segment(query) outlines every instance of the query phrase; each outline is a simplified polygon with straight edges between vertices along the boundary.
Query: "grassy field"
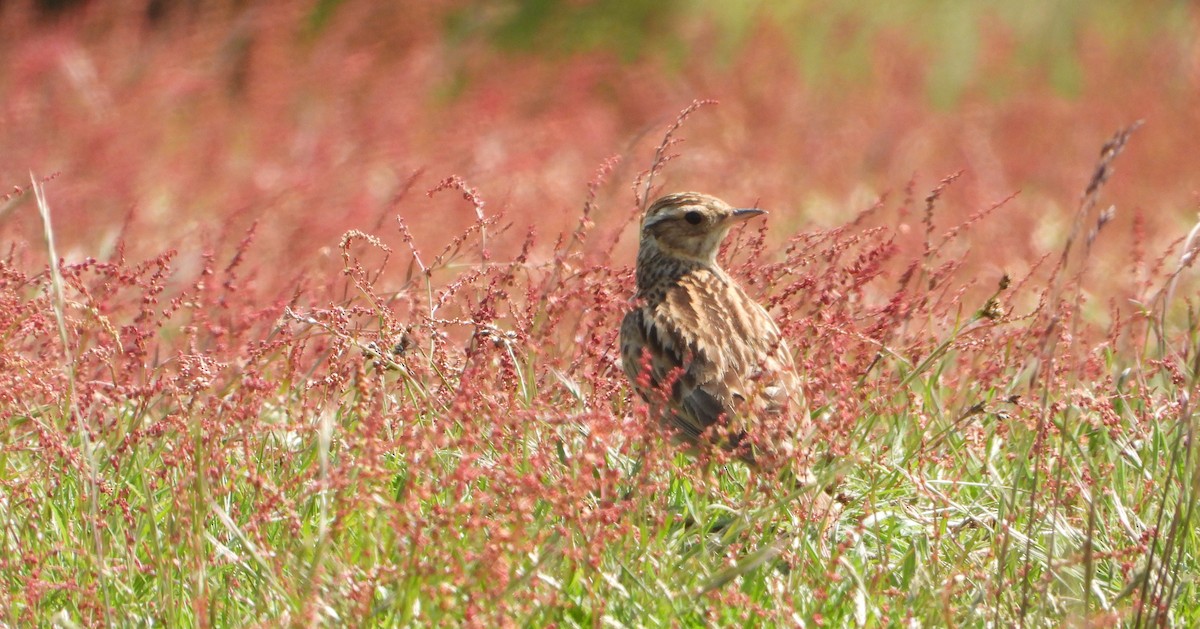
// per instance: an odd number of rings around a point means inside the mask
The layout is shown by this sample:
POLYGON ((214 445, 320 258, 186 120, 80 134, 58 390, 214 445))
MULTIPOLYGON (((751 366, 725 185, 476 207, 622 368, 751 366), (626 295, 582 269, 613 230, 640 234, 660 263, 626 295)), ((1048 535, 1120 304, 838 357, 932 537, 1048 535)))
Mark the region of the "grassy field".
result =
POLYGON ((55 13, 27 3, 0 3, 0 234, 0 626, 1124 626, 1200 625, 1197 443, 1200 348, 1196 272, 1200 107, 1200 13, 1190 3, 1009 3, 908 2, 886 10, 872 4, 659 2, 366 3, 347 0, 309 3, 93 3, 55 13), (806 448, 845 502, 834 514, 815 509, 815 492, 713 455, 680 454, 623 377, 615 338, 631 300, 639 202, 648 192, 698 189, 772 214, 730 237, 722 259, 784 329, 821 432, 806 448))

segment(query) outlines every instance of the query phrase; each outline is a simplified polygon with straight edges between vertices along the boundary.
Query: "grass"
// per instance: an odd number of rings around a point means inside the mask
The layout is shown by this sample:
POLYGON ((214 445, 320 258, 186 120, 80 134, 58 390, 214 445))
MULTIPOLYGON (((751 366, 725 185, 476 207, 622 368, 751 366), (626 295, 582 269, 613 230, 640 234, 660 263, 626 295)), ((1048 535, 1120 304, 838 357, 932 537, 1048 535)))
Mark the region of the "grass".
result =
POLYGON ((672 4, 664 44, 627 29, 616 63, 587 31, 578 52, 494 52, 472 34, 550 28, 554 51, 586 21, 588 8, 558 7, 547 23, 465 22, 460 8, 431 6, 398 19, 387 10, 352 2, 226 15, 219 10, 137 28, 102 6, 43 24, 26 4, 0 8, 3 101, 0 173, 17 183, 0 207, 0 418, 0 623, 11 625, 928 626, 1197 625, 1195 404, 1200 369, 1193 265, 1198 231, 1179 217, 1194 204, 1195 151, 1180 129, 1194 128, 1195 77, 1168 70, 1190 58, 1188 36, 1147 22, 1108 43, 1104 24, 1070 19, 1074 102, 1015 59, 1037 46, 985 11, 958 16, 979 41, 970 67, 933 106, 924 100, 942 81, 888 16, 848 8, 817 25, 830 41, 852 31, 854 67, 819 67, 819 40, 788 38, 783 5, 736 17, 736 34, 672 4), (821 438, 805 449, 846 500, 834 516, 816 510, 813 493, 708 452, 695 459, 677 451, 627 383, 618 363, 616 333, 633 291, 633 227, 646 196, 692 187, 772 210, 768 220, 733 234, 721 259, 778 320, 800 367, 821 438), (720 104, 669 123, 669 112, 698 93, 720 96, 720 104), (1145 114, 1146 128, 1125 127, 1104 144, 1107 131, 1145 114), (862 74, 855 89, 837 88, 842 73, 862 74), (912 171, 954 173, 930 182, 912 171), (59 174, 24 182, 28 169, 59 174))
MULTIPOLYGON (((588 253, 596 239, 589 201, 576 229, 536 263, 533 236, 512 260, 490 257, 486 242, 506 234, 477 191, 451 178, 430 193, 459 192, 480 218, 431 257, 404 231, 407 250, 393 251, 373 235, 349 232, 340 244, 344 279, 263 304, 236 291, 249 235, 229 261, 208 254, 190 286, 167 298, 162 282, 177 275, 171 253, 143 263, 86 261, 27 274, 4 262, 6 354, 25 363, 5 372, 10 410, 0 453, 5 623, 204 624, 722 624, 891 625, 1192 624, 1196 602, 1194 413, 1196 325, 1166 289, 1178 275, 1175 251, 1155 264, 1143 310, 1101 328, 1082 315, 1087 259, 1065 248, 1058 266, 1025 277, 985 278, 964 277, 949 251, 994 209, 980 212, 938 237, 932 221, 951 176, 925 199, 926 242, 908 258, 890 228, 863 226, 891 212, 878 204, 846 226, 795 235, 778 251, 767 248, 763 232, 738 234, 726 252, 734 270, 769 304, 794 343, 823 432, 812 451, 831 455, 820 474, 840 477, 845 509, 826 519, 812 511, 811 491, 749 474, 740 464, 676 454, 614 365, 616 324, 627 305, 631 268, 588 253), (159 339, 178 334, 168 355, 159 339)), ((1080 212, 1092 213, 1118 145, 1103 158, 1080 212)), ((51 216, 41 184, 34 183, 50 244, 51 216)))

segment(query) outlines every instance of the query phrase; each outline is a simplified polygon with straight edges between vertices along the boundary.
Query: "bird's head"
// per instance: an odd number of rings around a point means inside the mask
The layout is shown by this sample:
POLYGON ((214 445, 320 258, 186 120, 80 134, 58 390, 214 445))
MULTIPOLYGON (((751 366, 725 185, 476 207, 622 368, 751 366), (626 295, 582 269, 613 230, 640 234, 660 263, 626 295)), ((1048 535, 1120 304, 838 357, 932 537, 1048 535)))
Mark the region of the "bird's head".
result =
POLYGON ((704 194, 692 192, 682 192, 663 196, 653 203, 643 217, 641 229, 641 247, 655 247, 665 255, 713 264, 721 242, 734 224, 767 212, 756 208, 734 208, 717 198, 704 194))

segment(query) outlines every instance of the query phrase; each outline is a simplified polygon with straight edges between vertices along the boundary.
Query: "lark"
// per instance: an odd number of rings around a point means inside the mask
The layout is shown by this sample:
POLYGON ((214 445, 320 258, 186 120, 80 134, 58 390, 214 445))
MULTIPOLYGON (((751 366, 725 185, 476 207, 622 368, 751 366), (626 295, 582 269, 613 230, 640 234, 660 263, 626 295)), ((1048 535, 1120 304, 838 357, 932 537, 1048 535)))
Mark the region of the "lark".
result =
MULTIPOLYGON (((803 438, 808 419, 800 393, 800 381, 787 345, 771 316, 717 262, 718 249, 732 226, 767 213, 754 207, 737 209, 712 196, 691 192, 665 195, 650 206, 642 219, 636 271, 637 291, 635 307, 626 314, 619 334, 623 369, 643 398, 661 409, 663 422, 673 430, 676 440, 695 447, 715 436, 705 433, 716 426, 715 441, 754 466, 768 450, 774 459, 787 455, 794 444, 766 443, 754 432, 770 418, 776 427, 791 420, 790 436, 803 438)), ((780 437, 781 431, 770 430, 772 437, 780 437)))

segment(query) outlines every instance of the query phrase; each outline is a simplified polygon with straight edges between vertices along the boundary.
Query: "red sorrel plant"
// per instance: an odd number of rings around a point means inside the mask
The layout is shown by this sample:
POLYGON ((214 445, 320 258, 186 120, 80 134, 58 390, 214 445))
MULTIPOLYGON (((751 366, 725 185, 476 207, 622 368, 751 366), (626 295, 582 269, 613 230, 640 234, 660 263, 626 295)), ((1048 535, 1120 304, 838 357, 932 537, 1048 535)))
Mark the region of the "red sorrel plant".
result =
POLYGON ((699 13, 679 19, 688 65, 679 69, 677 49, 618 64, 606 52, 506 59, 476 40, 452 41, 441 25, 459 7, 388 8, 350 1, 321 18, 303 4, 220 9, 138 25, 125 5, 96 5, 56 23, 40 23, 27 2, 0 7, 4 136, 0 171, 22 188, 0 201, 0 227, 11 243, 0 257, 0 582, 0 613, 8 624, 513 624, 876 624, 1195 623, 1192 419, 1196 397, 1195 240, 1172 216, 1195 187, 1194 149, 1182 129, 1196 128, 1195 76, 1168 69, 1191 58, 1186 38, 1150 36, 1113 45, 1082 24, 1072 54, 1089 68, 1075 102, 1019 71, 1011 27, 981 19, 979 61, 956 110, 931 108, 913 70, 932 67, 906 24, 886 26, 861 48, 863 84, 835 94, 809 78, 822 70, 779 54, 797 42, 774 16, 749 21, 741 50, 710 45, 721 27, 699 13), (632 293, 632 225, 657 188, 701 188, 771 209, 770 222, 736 234, 722 254, 729 268, 779 319, 805 375, 805 391, 822 426, 820 475, 847 497, 843 512, 822 527, 811 521, 806 494, 718 457, 680 456, 617 368, 616 328, 632 293), (1055 210, 1081 186, 1080 155, 1130 110, 1149 113, 1109 187, 1090 186, 1081 225, 1055 233, 1055 210), (638 134, 671 123, 662 113, 698 92, 720 95, 723 106, 678 117, 642 179, 637 170, 659 139, 638 134), (28 168, 64 174, 45 185, 50 220, 41 220, 23 180, 28 168), (913 164, 923 172, 954 173, 922 195, 913 164), (45 225, 55 227, 55 248, 41 246, 45 225), (909 180, 898 199, 876 191, 909 180), (693 141, 678 151, 684 117, 693 141))

